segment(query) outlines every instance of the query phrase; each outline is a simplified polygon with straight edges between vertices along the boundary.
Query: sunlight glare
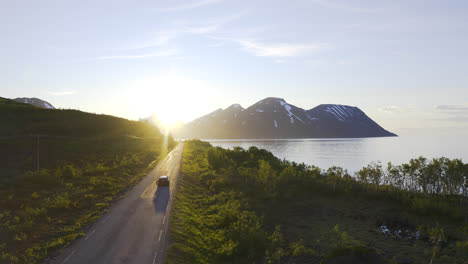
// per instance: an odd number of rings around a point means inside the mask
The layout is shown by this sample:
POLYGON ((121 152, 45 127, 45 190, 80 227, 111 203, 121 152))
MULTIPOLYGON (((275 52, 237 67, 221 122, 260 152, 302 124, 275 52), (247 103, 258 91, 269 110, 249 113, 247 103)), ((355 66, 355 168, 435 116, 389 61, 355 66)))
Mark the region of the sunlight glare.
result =
POLYGON ((146 117, 152 116, 152 122, 169 130, 173 127, 182 122, 187 122, 194 118, 194 112, 189 110, 200 107, 199 102, 199 97, 210 93, 208 85, 199 80, 190 77, 184 74, 179 74, 174 71, 171 71, 166 74, 147 76, 134 81, 135 82, 131 85, 132 89, 127 90, 125 96, 127 100, 135 102, 132 107, 136 115, 146 117))

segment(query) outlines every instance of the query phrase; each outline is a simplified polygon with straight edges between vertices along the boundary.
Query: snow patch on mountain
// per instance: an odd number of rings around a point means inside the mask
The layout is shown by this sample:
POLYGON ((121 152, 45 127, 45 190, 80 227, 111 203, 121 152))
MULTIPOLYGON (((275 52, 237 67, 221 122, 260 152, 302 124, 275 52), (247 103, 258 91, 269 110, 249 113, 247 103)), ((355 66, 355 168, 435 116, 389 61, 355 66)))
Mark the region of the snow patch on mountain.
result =
POLYGON ((47 102, 43 102, 44 109, 45 108, 50 109, 54 109, 54 107, 48 103, 47 102))
POLYGON ((325 111, 332 114, 340 121, 344 121, 348 120, 353 117, 354 117, 356 113, 355 113, 353 108, 347 106, 339 105, 330 105, 326 107, 325 111))
POLYGON ((292 107, 289 105, 283 100, 279 100, 280 104, 283 106, 284 106, 285 109, 288 113, 289 119, 290 117, 290 122, 293 123, 294 123, 294 118, 292 117, 294 117, 303 123, 305 122, 300 118, 291 112, 292 107))
POLYGON ((33 105, 41 108, 50 109, 56 109, 51 104, 38 98, 15 98, 14 101, 24 103, 33 105))

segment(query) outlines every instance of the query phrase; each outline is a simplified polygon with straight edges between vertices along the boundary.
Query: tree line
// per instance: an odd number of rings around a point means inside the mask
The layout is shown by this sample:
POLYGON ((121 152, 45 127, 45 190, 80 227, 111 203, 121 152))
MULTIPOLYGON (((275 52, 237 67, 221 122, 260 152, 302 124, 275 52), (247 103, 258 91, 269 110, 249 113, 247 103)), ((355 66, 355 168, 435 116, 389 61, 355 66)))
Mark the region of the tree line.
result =
POLYGON ((248 150, 236 147, 229 151, 218 147, 209 149, 207 156, 208 162, 213 169, 226 171, 234 177, 226 177, 230 182, 244 185, 257 194, 259 189, 263 189, 265 196, 283 198, 292 195, 297 195, 298 190, 309 191, 315 189, 318 183, 322 183, 333 192, 343 191, 348 192, 373 192, 384 193, 407 204, 407 205, 426 212, 435 209, 442 213, 454 214, 454 217, 463 217, 468 222, 468 164, 463 163, 462 159, 451 159, 444 157, 429 159, 422 157, 412 159, 407 163, 395 165, 390 162, 385 166, 380 162, 373 162, 353 174, 338 166, 333 166, 325 170, 319 168, 315 166, 278 159, 271 152, 251 146, 248 150))

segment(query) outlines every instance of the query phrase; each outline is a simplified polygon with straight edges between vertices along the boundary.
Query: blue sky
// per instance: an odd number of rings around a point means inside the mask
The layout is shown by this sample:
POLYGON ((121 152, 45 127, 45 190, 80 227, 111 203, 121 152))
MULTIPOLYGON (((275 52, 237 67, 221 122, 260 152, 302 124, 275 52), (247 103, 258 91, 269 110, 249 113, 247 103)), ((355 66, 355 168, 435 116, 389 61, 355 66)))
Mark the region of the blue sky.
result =
POLYGON ((307 109, 322 103, 333 103, 357 106, 385 128, 402 135, 425 134, 455 135, 468 133, 468 15, 468 1, 406 0, 402 1, 378 0, 229 1, 224 0, 146 1, 70 1, 42 1, 0 0, 0 7, 0 97, 40 97, 60 108, 70 108, 137 119, 159 112, 163 119, 188 121, 216 109, 239 103, 245 107, 269 96, 281 97, 292 104, 307 109))

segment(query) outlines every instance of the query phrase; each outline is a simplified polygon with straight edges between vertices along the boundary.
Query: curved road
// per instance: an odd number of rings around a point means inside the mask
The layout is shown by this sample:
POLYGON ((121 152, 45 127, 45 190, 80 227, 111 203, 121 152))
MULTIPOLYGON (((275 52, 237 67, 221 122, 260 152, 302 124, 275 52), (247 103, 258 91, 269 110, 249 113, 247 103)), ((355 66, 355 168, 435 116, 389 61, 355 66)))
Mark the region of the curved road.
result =
POLYGON ((112 205, 108 213, 104 214, 89 230, 83 237, 74 242, 48 263, 66 264, 101 263, 133 263, 150 264, 163 263, 167 244, 166 239, 168 232, 168 222, 175 193, 175 187, 180 168, 183 145, 181 142, 156 168, 139 183, 125 194, 125 198, 112 205), (160 175, 167 175, 172 183, 169 187, 157 187, 156 180, 160 175))

